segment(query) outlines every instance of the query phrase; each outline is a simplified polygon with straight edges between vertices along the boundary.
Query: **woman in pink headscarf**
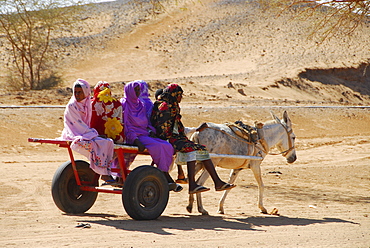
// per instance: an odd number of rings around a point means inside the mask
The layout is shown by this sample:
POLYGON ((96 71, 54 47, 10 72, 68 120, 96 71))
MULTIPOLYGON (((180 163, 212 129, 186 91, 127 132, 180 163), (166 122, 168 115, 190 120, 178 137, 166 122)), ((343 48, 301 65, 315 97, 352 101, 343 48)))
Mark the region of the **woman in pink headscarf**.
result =
POLYGON ((90 128, 90 124, 92 112, 90 94, 91 92, 89 83, 81 79, 79 79, 73 83, 73 94, 65 109, 64 116, 64 127, 61 138, 65 140, 72 140, 71 148, 85 156, 90 160, 90 168, 100 175, 111 175, 111 163, 113 155, 113 140, 99 137, 98 133, 94 128, 90 128))
POLYGON ((128 144, 138 145, 139 151, 144 151, 145 147, 150 154, 154 162, 160 170, 164 172, 167 179, 170 184, 170 188, 176 192, 182 191, 182 187, 180 185, 176 185, 169 174, 170 166, 172 165, 174 150, 171 144, 158 138, 152 137, 150 133, 155 133, 155 128, 150 125, 146 110, 144 103, 139 98, 141 91, 139 82, 134 81, 125 85, 124 91, 125 91, 124 103, 123 108, 126 140, 128 144))

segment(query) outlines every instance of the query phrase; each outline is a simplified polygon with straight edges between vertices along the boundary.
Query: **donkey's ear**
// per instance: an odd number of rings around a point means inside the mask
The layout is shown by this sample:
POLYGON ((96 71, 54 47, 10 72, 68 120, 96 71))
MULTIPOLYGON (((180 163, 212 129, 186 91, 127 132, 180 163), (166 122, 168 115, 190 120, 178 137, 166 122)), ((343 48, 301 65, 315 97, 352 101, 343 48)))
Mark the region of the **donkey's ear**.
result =
POLYGON ((277 121, 279 123, 280 123, 280 119, 274 114, 272 110, 270 110, 270 113, 273 119, 277 121))
POLYGON ((287 111, 284 111, 283 115, 283 119, 286 124, 289 125, 290 123, 290 119, 288 115, 287 111))

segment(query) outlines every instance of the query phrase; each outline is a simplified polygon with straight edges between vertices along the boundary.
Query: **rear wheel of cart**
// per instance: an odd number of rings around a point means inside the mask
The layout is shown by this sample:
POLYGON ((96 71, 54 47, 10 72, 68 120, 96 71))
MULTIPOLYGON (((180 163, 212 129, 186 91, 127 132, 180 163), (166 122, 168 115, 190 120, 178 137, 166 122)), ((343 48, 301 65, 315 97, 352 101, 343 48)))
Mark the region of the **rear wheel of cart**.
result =
POLYGON ((144 165, 136 168, 129 174, 125 182, 122 197, 124 207, 128 215, 135 220, 148 220, 157 219, 164 211, 167 205, 169 197, 169 192, 168 183, 163 172, 156 168, 148 165, 144 165))
MULTIPOLYGON (((76 214, 85 212, 91 208, 95 202, 98 194, 98 192, 84 191, 80 190, 80 186, 77 185, 71 162, 69 161, 63 164, 59 167, 54 175, 52 182, 52 196, 55 203, 57 207, 61 210, 66 213, 71 213, 76 214)), ((94 186, 98 185, 98 177, 95 172, 91 170, 89 165, 87 162, 80 160, 75 161, 77 169, 81 182, 84 182, 84 185, 94 186)))

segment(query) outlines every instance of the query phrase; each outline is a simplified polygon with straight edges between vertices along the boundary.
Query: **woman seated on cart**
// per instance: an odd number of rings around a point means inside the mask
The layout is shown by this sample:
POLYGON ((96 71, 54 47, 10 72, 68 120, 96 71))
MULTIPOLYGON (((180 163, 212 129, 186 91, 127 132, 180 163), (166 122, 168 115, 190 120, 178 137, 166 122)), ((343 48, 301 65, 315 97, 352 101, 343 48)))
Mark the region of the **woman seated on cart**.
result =
POLYGON ((96 129, 90 127, 92 113, 91 96, 90 98, 91 91, 89 83, 81 79, 77 79, 73 85, 73 94, 65 109, 64 116, 64 130, 63 128, 61 139, 66 140, 72 140, 71 148, 85 156, 90 160, 90 168, 98 174, 105 176, 111 176, 111 167, 114 150, 114 144, 112 139, 99 137, 99 134, 96 129))
POLYGON ((137 145, 140 151, 144 151, 146 147, 154 162, 161 171, 163 171, 170 185, 170 189, 176 192, 180 192, 183 188, 179 185, 177 185, 171 177, 169 171, 173 161, 174 150, 171 144, 166 141, 155 137, 155 128, 151 126, 147 114, 147 110, 143 102, 139 98, 141 91, 140 83, 136 80, 125 85, 124 92, 125 90, 125 96, 123 100, 123 111, 125 127, 125 134, 127 143, 137 145))
POLYGON ((96 129, 100 136, 110 138, 117 144, 124 144, 124 130, 122 114, 122 107, 120 101, 113 97, 111 93, 111 87, 109 83, 105 81, 100 81, 95 85, 93 94, 92 105, 92 115, 91 120, 90 127, 96 129))
POLYGON ((159 137, 165 140, 168 140, 173 146, 176 152, 178 152, 177 156, 182 158, 178 160, 187 164, 188 173, 189 194, 201 193, 209 190, 210 189, 195 183, 195 169, 196 161, 202 162, 206 170, 207 170, 214 182, 216 191, 228 190, 236 186, 233 184, 226 183, 220 179, 211 160, 208 152, 205 146, 190 141, 185 134, 184 129, 184 125, 182 124, 179 104, 182 99, 183 90, 178 84, 171 84, 166 87, 154 105, 151 117, 151 124, 156 127, 156 132, 159 137))
MULTIPOLYGON (((111 87, 109 83, 105 81, 99 81, 94 88, 94 93, 92 101, 92 115, 91 120, 90 127, 96 129, 101 137, 110 138, 113 140, 115 144, 124 144, 125 140, 123 119, 121 102, 112 96, 111 87)), ((119 186, 123 184, 120 173, 113 172, 112 175, 114 177, 108 176, 104 176, 101 178, 105 181, 104 185, 119 186)), ((125 164, 127 168, 131 165, 137 155, 133 153, 124 153, 125 164)), ((118 158, 115 158, 112 163, 112 168, 118 168, 119 166, 118 158)))

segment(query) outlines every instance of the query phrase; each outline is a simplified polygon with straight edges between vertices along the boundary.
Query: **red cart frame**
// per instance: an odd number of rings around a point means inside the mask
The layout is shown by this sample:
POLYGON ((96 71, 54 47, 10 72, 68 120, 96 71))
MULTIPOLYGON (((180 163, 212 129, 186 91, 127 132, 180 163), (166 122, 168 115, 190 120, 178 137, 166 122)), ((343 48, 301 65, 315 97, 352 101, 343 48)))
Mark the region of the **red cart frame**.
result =
POLYGON ((52 191, 53 199, 59 209, 68 213, 82 213, 88 210, 92 206, 96 199, 98 192, 107 193, 122 194, 122 199, 125 210, 133 219, 141 220, 156 219, 162 214, 167 204, 169 196, 169 190, 167 181, 163 173, 155 167, 147 165, 137 167, 132 171, 127 168, 124 156, 126 154, 136 154, 149 155, 148 151, 139 152, 137 146, 122 145, 114 144, 114 151, 118 157, 119 168, 112 168, 112 172, 120 173, 123 180, 123 188, 111 187, 103 187, 98 185, 98 180, 100 176, 91 170, 88 163, 84 161, 75 160, 72 150, 70 146, 73 141, 53 139, 29 138, 28 142, 54 144, 60 147, 67 148, 70 159, 71 160, 60 166, 54 176, 52 184, 52 191), (89 175, 82 176, 81 172, 89 175), (72 177, 71 167, 73 172, 72 177))

